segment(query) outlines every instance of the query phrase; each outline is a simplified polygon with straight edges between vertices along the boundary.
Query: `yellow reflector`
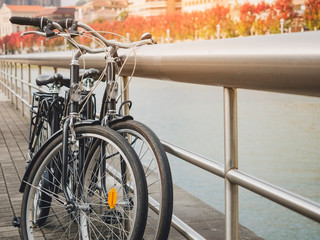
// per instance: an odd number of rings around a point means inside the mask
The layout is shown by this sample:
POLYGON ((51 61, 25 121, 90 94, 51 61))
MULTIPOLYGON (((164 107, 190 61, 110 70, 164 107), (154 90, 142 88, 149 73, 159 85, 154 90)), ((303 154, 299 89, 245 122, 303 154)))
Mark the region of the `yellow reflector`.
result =
POLYGON ((108 202, 109 206, 111 209, 115 208, 117 201, 117 193, 115 189, 113 188, 111 188, 108 194, 108 202))

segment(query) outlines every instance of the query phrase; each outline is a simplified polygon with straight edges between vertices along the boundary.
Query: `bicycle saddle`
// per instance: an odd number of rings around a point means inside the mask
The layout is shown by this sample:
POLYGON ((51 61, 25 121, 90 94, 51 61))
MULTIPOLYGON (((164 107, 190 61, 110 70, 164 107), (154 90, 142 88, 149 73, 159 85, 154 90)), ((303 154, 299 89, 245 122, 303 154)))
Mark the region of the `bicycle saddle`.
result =
POLYGON ((88 69, 83 71, 81 68, 80 73, 79 79, 80 77, 80 79, 85 78, 94 78, 96 80, 98 79, 100 75, 100 71, 96 69, 92 68, 88 69))
POLYGON ((65 78, 59 73, 57 73, 53 75, 39 75, 36 79, 36 84, 39 86, 46 85, 51 83, 60 84, 62 86, 70 87, 70 80, 69 78, 65 78))

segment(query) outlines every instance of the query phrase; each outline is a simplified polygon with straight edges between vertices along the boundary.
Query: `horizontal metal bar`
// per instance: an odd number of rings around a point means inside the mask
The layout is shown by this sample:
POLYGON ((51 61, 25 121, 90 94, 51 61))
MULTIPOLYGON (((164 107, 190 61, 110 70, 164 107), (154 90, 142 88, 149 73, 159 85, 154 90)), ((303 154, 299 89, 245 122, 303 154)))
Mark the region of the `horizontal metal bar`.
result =
POLYGON ((163 145, 165 149, 165 151, 190 163, 205 170, 223 178, 224 178, 224 165, 220 163, 201 156, 184 149, 173 144, 166 142, 168 141, 160 140, 163 145))
POLYGON ((275 202, 307 217, 316 221, 320 223, 320 204, 317 203, 290 192, 279 187, 266 182, 244 173, 238 170, 231 170, 226 174, 226 178, 230 181, 258 194, 275 202))
MULTIPOLYGON (((131 53, 122 74, 131 75, 136 56, 136 67, 134 75, 139 77, 152 78, 164 80, 238 88, 280 92, 316 96, 320 96, 320 49, 319 43, 320 37, 320 31, 298 33, 270 35, 224 39, 143 46, 136 49, 134 54, 129 50, 122 50, 118 52, 124 59, 131 53)), ((18 62, 26 64, 64 68, 69 68, 72 52, 51 53, 18 55, 8 55, 0 57, 0 60, 18 62)), ((94 67, 102 70, 105 66, 105 59, 103 54, 85 56, 87 68, 94 67)))
MULTIPOLYGON (((174 228, 181 234, 186 238, 192 240, 199 240, 206 239, 202 237, 202 236, 189 226, 176 216, 173 213, 172 217, 172 221, 171 226, 174 228)), ((159 214, 159 204, 156 200, 149 196, 149 206, 153 212, 154 211, 158 216, 159 214)))
MULTIPOLYGON (((181 148, 166 141, 161 140, 166 152, 167 152, 186 161, 203 169, 221 177, 224 177, 224 168, 223 164, 213 161, 199 155, 197 155, 191 152, 181 148)), ((174 215, 172 217, 172 226, 181 234, 188 239, 192 239, 196 240, 205 239, 180 219, 174 215)), ((149 196, 149 203, 151 202, 152 207, 150 208, 154 211, 157 211, 156 205, 155 201, 150 200, 149 196)))
MULTIPOLYGON (((21 81, 19 82, 22 82, 28 86, 31 86, 32 88, 37 90, 41 92, 50 93, 50 91, 43 89, 36 85, 32 83, 30 83, 27 81, 22 80, 19 78, 16 79, 21 81)), ((0 71, 1 72, 5 73, 7 78, 13 77, 14 78, 15 78, 14 75, 11 75, 6 73, 2 71, 0 71)))
POLYGON ((29 107, 31 107, 31 105, 29 105, 28 101, 24 99, 18 94, 7 85, 3 82, 1 80, 0 82, 5 88, 6 88, 21 101, 29 107))
MULTIPOLYGON (((233 170, 227 171, 226 177, 228 180, 262 196, 263 196, 292 210, 318 222, 320 222, 320 206, 319 204, 279 187, 244 173, 238 170, 233 170)), ((167 152, 205 170, 223 178, 224 178, 224 165, 209 159, 188 151, 182 148, 167 142, 163 140, 161 140, 166 152, 167 152)))
POLYGON ((171 223, 174 228, 185 237, 188 239, 197 240, 203 240, 206 238, 204 238, 199 234, 196 232, 189 226, 181 220, 174 215, 172 215, 172 223, 171 223))
POLYGON ((19 80, 17 81, 22 82, 28 84, 28 82, 23 80, 23 79, 20 78, 12 74, 6 72, 2 70, 0 70, 0 73, 4 74, 6 78, 12 77, 13 78, 16 80, 19 80))

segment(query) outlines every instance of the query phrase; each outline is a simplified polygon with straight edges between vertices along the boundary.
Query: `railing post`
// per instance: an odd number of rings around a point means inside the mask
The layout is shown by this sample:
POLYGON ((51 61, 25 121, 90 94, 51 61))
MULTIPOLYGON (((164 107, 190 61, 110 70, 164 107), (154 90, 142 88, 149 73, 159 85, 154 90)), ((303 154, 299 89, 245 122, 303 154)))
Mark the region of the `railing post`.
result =
MULTIPOLYGON (((128 78, 127 76, 123 76, 122 79, 122 86, 121 90, 122 92, 121 99, 122 97, 122 102, 128 101, 129 99, 129 83, 128 78)), ((124 110, 123 114, 125 115, 129 115, 130 113, 129 105, 127 104, 126 103, 123 107, 124 110)))
POLYGON ((282 35, 284 32, 284 20, 282 17, 280 20, 280 29, 282 35))
POLYGON ((9 99, 9 88, 8 90, 9 82, 9 77, 8 79, 9 75, 9 64, 8 62, 4 65, 6 65, 6 72, 5 81, 6 87, 5 85, 6 89, 5 94, 9 99))
POLYGON ((217 27, 217 36, 216 34, 218 40, 219 38, 220 40, 220 34, 221 28, 220 24, 217 24, 216 29, 217 27))
POLYGON ((18 98, 17 93, 18 95, 17 79, 17 63, 14 63, 14 68, 15 76, 14 74, 15 78, 15 96, 16 94, 15 101, 15 108, 18 109, 18 98))
POLYGON ((3 60, 1 65, 2 71, 2 84, 3 82, 2 87, 2 91, 5 95, 5 84, 4 86, 5 82, 5 63, 3 60))
POLYGON ((5 64, 3 60, 1 63, 1 67, 2 73, 1 74, 2 80, 1 78, 2 82, 2 92, 5 93, 5 85, 4 87, 5 81, 5 64))
MULTIPOLYGON (((237 113, 237 90, 233 88, 224 88, 224 123, 225 155, 225 176, 229 170, 234 169, 238 169, 238 148, 237 113)), ((226 217, 225 222, 226 227, 225 238, 227 240, 238 240, 239 236, 238 195, 238 185, 232 183, 225 177, 225 212, 226 217)))
POLYGON ((10 96, 11 95, 10 99, 11 97, 11 104, 13 104, 13 91, 12 93, 13 89, 13 65, 14 64, 10 63, 10 91, 11 89, 10 94, 11 92, 10 96))
MULTIPOLYGON (((20 78, 21 82, 20 80, 21 84, 21 99, 24 99, 24 90, 23 75, 23 65, 21 62, 20 67, 20 78)), ((23 100, 21 100, 21 113, 23 117, 24 115, 24 106, 25 108, 23 100)))
MULTIPOLYGON (((38 66, 38 75, 41 75, 42 73, 42 68, 39 64, 38 66)), ((39 86, 40 90, 42 87, 43 86, 39 86)))
POLYGON ((4 69, 3 65, 3 61, 1 61, 0 64, 1 72, 1 76, 0 74, 1 78, 1 83, 2 81, 1 87, 1 91, 4 92, 4 88, 5 89, 3 84, 4 82, 4 74, 3 73, 4 69))
POLYGON ((30 106, 32 101, 31 84, 30 86, 31 82, 31 66, 32 65, 28 64, 28 101, 30 106))

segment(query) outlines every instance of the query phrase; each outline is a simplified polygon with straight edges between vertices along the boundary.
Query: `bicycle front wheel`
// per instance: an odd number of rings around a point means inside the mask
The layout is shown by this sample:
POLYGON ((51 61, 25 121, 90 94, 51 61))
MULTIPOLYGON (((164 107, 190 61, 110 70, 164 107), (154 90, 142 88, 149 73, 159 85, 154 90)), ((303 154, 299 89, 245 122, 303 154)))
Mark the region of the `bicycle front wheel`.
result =
POLYGON ((156 239, 158 240, 167 239, 170 230, 173 206, 173 190, 171 173, 169 163, 163 147, 160 141, 153 131, 142 123, 130 119, 129 121, 117 122, 110 127, 120 133, 130 144, 136 152, 140 160, 143 165, 148 187, 149 199, 149 206, 148 217, 144 239, 156 239))
POLYGON ((110 129, 99 126, 75 126, 76 142, 68 144, 68 157, 67 192, 71 198, 71 202, 67 202, 61 186, 62 170, 62 133, 55 135, 53 140, 44 148, 40 148, 41 152, 29 176, 24 193, 21 211, 21 223, 23 239, 133 239, 139 240, 143 238, 147 215, 147 187, 142 167, 136 154, 125 140, 115 132, 110 129), (39 224, 43 216, 39 215, 42 201, 41 195, 48 195, 52 198, 45 224, 39 224), (108 171, 101 172, 100 166, 95 154, 88 154, 91 152, 104 152, 104 168, 108 171), (47 171, 50 177, 44 180, 51 186, 43 188, 43 179, 47 171), (86 163, 83 168, 79 170, 79 165, 83 159, 86 163), (99 148, 91 149, 98 142, 99 148), (104 184, 106 191, 101 190, 104 184), (102 179, 106 181, 102 184, 102 179))

